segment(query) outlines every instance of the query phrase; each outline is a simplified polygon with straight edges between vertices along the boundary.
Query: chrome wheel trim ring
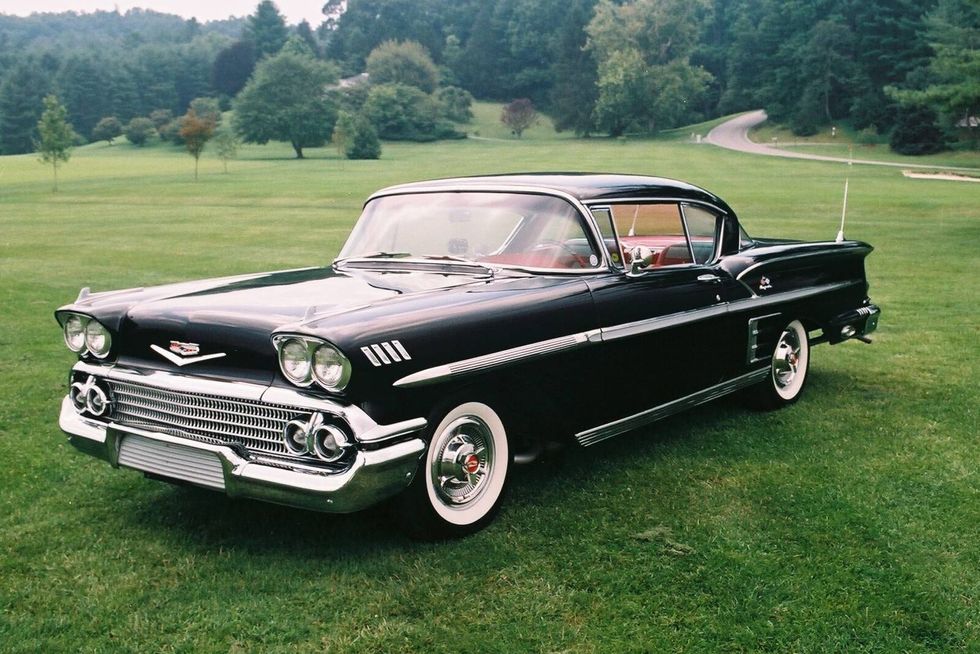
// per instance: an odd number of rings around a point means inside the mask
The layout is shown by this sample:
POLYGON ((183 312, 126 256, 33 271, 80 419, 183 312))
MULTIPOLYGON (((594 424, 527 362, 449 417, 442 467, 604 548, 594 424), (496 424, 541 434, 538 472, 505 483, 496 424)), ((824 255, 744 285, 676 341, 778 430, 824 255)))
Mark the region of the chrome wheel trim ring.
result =
POLYGON ((434 443, 435 453, 430 469, 433 485, 440 500, 449 505, 461 506, 477 499, 487 487, 486 481, 493 475, 493 441, 489 426, 477 416, 468 415, 459 418, 453 422, 442 432, 434 443))
POLYGON ((509 453, 505 430, 499 417, 489 406, 479 403, 467 403, 459 406, 448 413, 435 430, 425 461, 425 479, 426 491, 433 509, 444 521, 458 525, 467 525, 477 522, 493 509, 502 492, 509 462, 509 453))
POLYGON ((777 343, 772 357, 771 368, 771 377, 774 389, 778 396, 784 400, 791 400, 799 394, 807 373, 809 348, 806 331, 799 321, 792 321, 783 331, 777 343))

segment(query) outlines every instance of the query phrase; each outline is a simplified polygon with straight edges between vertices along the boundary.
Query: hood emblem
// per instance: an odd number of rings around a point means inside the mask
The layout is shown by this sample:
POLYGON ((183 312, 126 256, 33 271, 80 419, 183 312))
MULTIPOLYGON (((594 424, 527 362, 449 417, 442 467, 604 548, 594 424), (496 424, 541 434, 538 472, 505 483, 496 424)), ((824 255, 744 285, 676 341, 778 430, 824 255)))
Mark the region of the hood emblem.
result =
POLYGON ((169 344, 169 351, 155 344, 149 345, 152 350, 174 364, 181 367, 187 365, 204 361, 224 357, 226 353, 216 353, 198 356, 194 356, 200 353, 200 345, 195 343, 183 342, 172 340, 169 344))
POLYGON ((172 340, 169 347, 170 351, 185 357, 199 354, 200 350, 199 344, 193 343, 188 343, 172 340))

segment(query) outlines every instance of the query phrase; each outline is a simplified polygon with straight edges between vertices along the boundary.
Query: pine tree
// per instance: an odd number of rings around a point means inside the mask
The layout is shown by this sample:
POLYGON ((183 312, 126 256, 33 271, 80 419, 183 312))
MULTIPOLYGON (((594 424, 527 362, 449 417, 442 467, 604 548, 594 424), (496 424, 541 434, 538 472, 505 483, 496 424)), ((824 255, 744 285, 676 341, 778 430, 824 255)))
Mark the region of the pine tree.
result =
POLYGON ((44 98, 43 103, 44 110, 37 125, 39 136, 36 147, 40 155, 40 161, 46 164, 50 163, 53 169, 54 181, 53 190, 58 191, 58 169, 61 164, 69 160, 71 147, 75 138, 75 133, 67 119, 68 111, 55 95, 49 95, 44 98))
POLYGON ((49 78, 42 67, 33 59, 26 59, 14 67, 6 76, 0 88, 0 154, 21 154, 31 152, 37 139, 37 126, 42 110, 43 99, 50 88, 49 78))
POLYGON ((263 0, 258 5, 254 14, 248 17, 245 29, 245 37, 254 44, 259 58, 277 54, 288 39, 288 31, 284 17, 280 13, 276 5, 270 0, 263 0))

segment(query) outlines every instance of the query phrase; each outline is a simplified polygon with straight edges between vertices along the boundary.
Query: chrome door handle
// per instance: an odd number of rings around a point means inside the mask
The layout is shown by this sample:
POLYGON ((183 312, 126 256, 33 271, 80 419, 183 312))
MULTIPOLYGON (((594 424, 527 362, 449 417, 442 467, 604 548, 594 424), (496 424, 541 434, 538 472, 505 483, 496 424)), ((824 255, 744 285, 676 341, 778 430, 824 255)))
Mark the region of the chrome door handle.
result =
POLYGON ((720 277, 716 275, 712 274, 702 274, 697 277, 697 281, 700 283, 711 284, 719 283, 722 281, 720 277))

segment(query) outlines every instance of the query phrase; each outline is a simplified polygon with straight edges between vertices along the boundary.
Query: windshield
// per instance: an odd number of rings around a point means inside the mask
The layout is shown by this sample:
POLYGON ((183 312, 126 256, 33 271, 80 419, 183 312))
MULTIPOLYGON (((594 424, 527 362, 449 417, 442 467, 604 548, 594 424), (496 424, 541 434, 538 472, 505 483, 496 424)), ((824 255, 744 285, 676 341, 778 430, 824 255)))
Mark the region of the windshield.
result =
POLYGON ((552 196, 529 194, 485 192, 440 192, 383 196, 368 203, 340 254, 340 259, 364 258, 405 259, 440 259, 469 261, 490 266, 510 266, 535 269, 560 270, 596 268, 600 265, 600 259, 586 233, 581 215, 568 201, 552 196))

